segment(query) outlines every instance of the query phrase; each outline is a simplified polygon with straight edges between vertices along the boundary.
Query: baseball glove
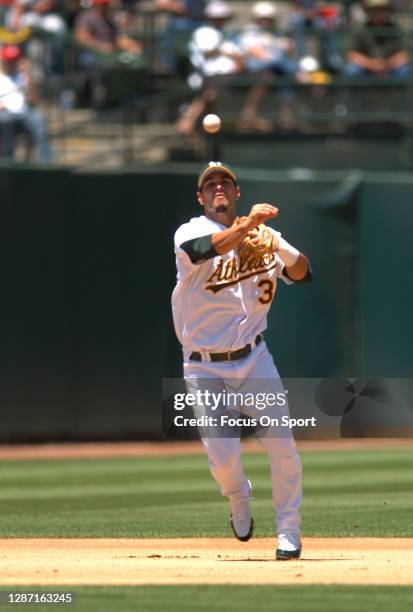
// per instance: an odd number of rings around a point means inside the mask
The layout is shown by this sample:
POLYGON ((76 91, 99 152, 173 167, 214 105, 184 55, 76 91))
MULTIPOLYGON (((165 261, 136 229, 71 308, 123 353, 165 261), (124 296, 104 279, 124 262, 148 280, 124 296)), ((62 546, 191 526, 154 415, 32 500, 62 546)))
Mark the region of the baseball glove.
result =
MULTIPOLYGON (((238 246, 238 252, 241 258, 246 260, 252 258, 259 258, 266 254, 270 253, 273 241, 273 235, 270 229, 266 225, 262 223, 256 229, 257 236, 253 237, 248 235, 244 237, 240 244, 238 246)), ((244 216, 235 218, 234 224, 240 224, 248 218, 244 216)))

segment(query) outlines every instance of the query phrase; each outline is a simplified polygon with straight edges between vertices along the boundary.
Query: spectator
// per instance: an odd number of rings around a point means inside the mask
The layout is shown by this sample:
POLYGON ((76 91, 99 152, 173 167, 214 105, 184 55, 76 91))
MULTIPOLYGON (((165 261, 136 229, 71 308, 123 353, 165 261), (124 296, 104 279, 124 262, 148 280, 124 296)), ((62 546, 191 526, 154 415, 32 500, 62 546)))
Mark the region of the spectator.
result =
POLYGON ((6 15, 6 26, 14 32, 26 27, 30 27, 34 34, 28 42, 25 48, 25 52, 35 65, 37 72, 44 78, 48 78, 52 75, 61 73, 63 65, 64 45, 67 28, 64 20, 60 14, 57 0, 17 0, 6 15))
POLYGON ((253 5, 251 13, 253 23, 246 27, 239 37, 238 42, 244 57, 247 71, 253 73, 269 70, 274 73, 284 76, 295 77, 299 71, 298 64, 289 57, 294 45, 291 39, 276 32, 277 24, 277 10, 274 4, 264 1, 253 5))
POLYGON ((126 75, 124 70, 133 70, 142 68, 142 64, 137 65, 136 60, 141 57, 143 48, 142 44, 120 29, 111 12, 111 0, 93 0, 93 6, 81 12, 75 20, 75 39, 82 48, 78 56, 79 66, 84 80, 83 84, 90 97, 93 106, 100 108, 108 104, 112 96, 112 103, 124 102, 126 98, 130 98, 138 88, 138 73, 126 75), (123 62, 122 58, 128 61, 123 62))
POLYGON ((63 35, 67 29, 64 20, 59 14, 58 4, 56 0, 16 0, 8 14, 6 23, 8 28, 15 31, 28 26, 43 33, 53 35, 63 35))
POLYGON ((23 57, 20 49, 16 46, 9 45, 2 48, 1 52, 2 68, 0 75, 0 100, 1 156, 13 159, 15 135, 19 131, 23 130, 27 132, 35 146, 36 159, 40 162, 47 163, 51 161, 52 155, 48 140, 47 122, 44 116, 36 107, 38 100, 36 89, 32 80, 28 61, 23 57))
POLYGON ((118 30, 118 35, 122 35, 132 39, 134 39, 136 27, 135 22, 135 15, 133 10, 131 7, 123 6, 118 8, 114 16, 114 20, 118 30))
MULTIPOLYGON (((300 72, 298 64, 288 54, 293 50, 294 45, 291 39, 276 32, 277 20, 277 10, 274 4, 264 1, 253 5, 251 14, 253 23, 247 26, 239 37, 238 44, 243 54, 247 72, 254 74, 262 74, 265 79, 265 74, 284 76, 302 80, 303 76, 300 72)), ((252 87, 245 103, 239 127, 267 131, 272 130, 272 123, 262 118, 257 117, 258 104, 269 88, 264 82, 252 87)), ((283 97, 287 106, 292 95, 290 90, 282 88, 283 97)), ((286 105, 282 114, 286 117, 286 105)))
POLYGON ((411 73, 410 57, 404 46, 402 34, 393 19, 392 12, 392 7, 389 0, 365 0, 364 8, 367 15, 367 19, 363 27, 356 32, 350 44, 350 48, 347 57, 348 62, 345 68, 345 75, 350 76, 360 76, 367 75, 404 77, 411 73))
POLYGON ((84 60, 87 65, 96 63, 96 54, 107 55, 119 51, 125 51, 139 56, 142 52, 142 44, 130 37, 119 33, 115 21, 111 15, 111 0, 93 0, 93 4, 91 8, 87 9, 79 14, 75 22, 75 37, 77 42, 90 52, 84 60))
POLYGON ((243 70, 244 64, 242 56, 238 47, 233 41, 231 36, 225 29, 232 16, 232 9, 228 4, 220 0, 213 0, 206 8, 204 14, 208 23, 194 31, 189 45, 191 62, 195 70, 188 80, 193 89, 202 89, 192 102, 178 122, 177 127, 179 133, 188 135, 192 132, 197 121, 208 105, 212 103, 216 96, 216 92, 209 80, 213 77, 236 74, 243 70))
POLYGON ((311 55, 307 39, 308 33, 315 33, 319 39, 320 47, 320 58, 321 66, 324 70, 332 72, 338 72, 342 67, 342 60, 337 50, 336 37, 336 30, 341 24, 341 18, 336 5, 328 4, 320 6, 317 0, 293 0, 293 9, 290 16, 289 25, 298 53, 300 59, 307 56, 311 55))
POLYGON ((244 67, 240 50, 234 42, 234 38, 232 34, 225 29, 232 17, 232 10, 229 4, 220 0, 213 0, 206 8, 204 13, 208 23, 195 30, 189 45, 191 62, 198 74, 208 77, 219 75, 233 74, 241 71, 244 67))
POLYGON ((166 28, 161 34, 159 45, 160 51, 161 69, 166 72, 171 73, 176 73, 179 67, 178 62, 179 48, 183 43, 186 51, 189 38, 194 30, 203 25, 203 19, 206 0, 155 0, 155 8, 160 12, 168 14, 169 18, 166 28))

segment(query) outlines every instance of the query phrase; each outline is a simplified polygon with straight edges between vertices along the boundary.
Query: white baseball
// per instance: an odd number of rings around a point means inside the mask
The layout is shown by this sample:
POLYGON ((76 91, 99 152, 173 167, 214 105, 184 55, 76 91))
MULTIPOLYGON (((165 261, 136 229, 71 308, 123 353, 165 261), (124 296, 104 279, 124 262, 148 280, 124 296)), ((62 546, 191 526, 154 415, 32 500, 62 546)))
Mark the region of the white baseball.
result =
POLYGON ((204 117, 202 124, 203 128, 207 133, 212 134, 216 133, 220 130, 221 126, 221 120, 218 115, 214 114, 209 114, 204 117))

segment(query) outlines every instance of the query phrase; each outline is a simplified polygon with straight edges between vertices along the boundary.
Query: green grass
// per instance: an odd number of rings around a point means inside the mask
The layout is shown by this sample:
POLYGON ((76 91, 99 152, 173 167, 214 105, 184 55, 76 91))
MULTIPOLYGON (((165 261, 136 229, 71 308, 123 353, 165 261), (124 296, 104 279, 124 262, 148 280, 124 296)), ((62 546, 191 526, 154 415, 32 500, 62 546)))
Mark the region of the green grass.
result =
MULTIPOLYGON (((0 537, 38 537, 42 536, 81 537, 124 537, 229 536, 227 501, 221 497, 209 473, 205 455, 171 457, 53 461, 16 461, 0 462, 0 537)), ((413 454, 411 449, 386 449, 381 451, 322 452, 302 453, 304 472, 303 532, 305 536, 413 536, 413 454)), ((269 469, 266 454, 244 455, 244 466, 253 483, 255 499, 252 505, 258 536, 273 536, 274 526, 269 469)))
MULTIPOLYGON (((172 611, 178 610, 206 612, 210 610, 226 612, 230 611, 243 612, 252 611, 311 612, 375 612, 382 610, 389 612, 406 612, 413 609, 413 588, 408 587, 344 586, 331 585, 323 586, 281 586, 262 585, 258 586, 228 585, 194 585, 189 586, 97 587, 72 587, 48 588, 43 591, 74 592, 76 597, 74 606, 35 606, 31 609, 41 612, 53 609, 80 612, 133 612, 137 610, 145 612, 172 611)), ((38 592, 38 588, 19 588, 15 591, 38 592)), ((7 590, 2 586, 1 591, 7 590)))

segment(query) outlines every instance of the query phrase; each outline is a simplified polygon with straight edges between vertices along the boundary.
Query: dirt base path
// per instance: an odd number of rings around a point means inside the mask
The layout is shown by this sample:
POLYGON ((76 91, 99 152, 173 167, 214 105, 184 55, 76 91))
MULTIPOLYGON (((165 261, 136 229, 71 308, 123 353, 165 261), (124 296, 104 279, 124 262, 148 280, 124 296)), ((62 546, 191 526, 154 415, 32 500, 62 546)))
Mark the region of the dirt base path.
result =
POLYGON ((0 585, 132 585, 155 584, 333 584, 413 585, 413 539, 345 538, 304 538, 302 560, 277 563, 274 558, 275 539, 271 538, 255 539, 245 545, 229 538, 181 539, 4 539, 0 540, 0 585))
MULTIPOLYGON (((0 444, 0 461, 5 460, 82 459, 120 457, 147 457, 204 454, 204 450, 200 441, 188 441, 184 442, 172 441, 164 442, 85 442, 30 444, 16 444, 12 445, 0 444)), ((348 438, 346 439, 319 439, 298 440, 297 444, 299 451, 344 451, 363 450, 370 451, 397 448, 413 448, 413 438, 348 438)), ((245 440, 242 445, 244 452, 265 452, 259 441, 255 440, 245 440)))

